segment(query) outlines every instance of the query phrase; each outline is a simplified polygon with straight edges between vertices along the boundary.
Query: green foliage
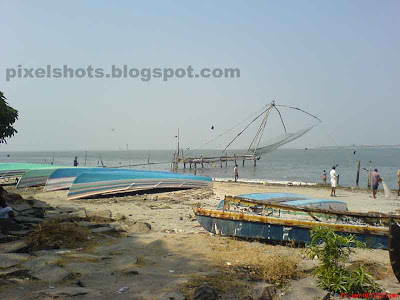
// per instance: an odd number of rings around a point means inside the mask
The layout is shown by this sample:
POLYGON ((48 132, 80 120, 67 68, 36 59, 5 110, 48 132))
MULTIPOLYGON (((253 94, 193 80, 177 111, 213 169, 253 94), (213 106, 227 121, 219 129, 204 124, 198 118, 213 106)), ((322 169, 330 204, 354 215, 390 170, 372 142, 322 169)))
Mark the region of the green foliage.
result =
POLYGON ((348 235, 344 236, 336 234, 332 229, 325 227, 312 228, 311 234, 312 240, 310 245, 307 249, 310 259, 316 256, 320 259, 321 263, 313 272, 318 278, 320 287, 329 291, 337 293, 362 293, 367 292, 371 293, 380 291, 380 287, 375 281, 373 277, 365 272, 361 265, 358 269, 351 271, 345 267, 350 260, 350 256, 354 251, 353 246, 365 248, 365 244, 356 240, 354 235, 348 235))
POLYGON ((18 131, 12 126, 14 123, 18 118, 18 111, 13 108, 9 106, 3 93, 0 90, 0 144, 2 143, 6 143, 6 138, 9 138, 13 136, 18 131))

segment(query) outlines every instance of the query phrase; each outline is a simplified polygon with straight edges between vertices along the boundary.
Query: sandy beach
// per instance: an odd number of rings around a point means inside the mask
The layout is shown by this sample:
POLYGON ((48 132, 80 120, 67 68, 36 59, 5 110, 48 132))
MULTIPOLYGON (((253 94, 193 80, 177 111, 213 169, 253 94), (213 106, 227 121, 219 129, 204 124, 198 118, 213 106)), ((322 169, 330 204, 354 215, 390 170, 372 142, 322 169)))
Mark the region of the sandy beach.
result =
MULTIPOLYGON (((6 276, 7 282, 0 287, 0 297, 4 299, 53 299, 57 298, 92 299, 109 299, 116 297, 123 299, 186 299, 187 285, 194 278, 212 276, 228 272, 237 279, 242 280, 257 273, 257 262, 251 259, 252 253, 263 254, 266 260, 270 257, 288 257, 295 259, 296 276, 275 292, 275 297, 282 299, 320 299, 327 294, 316 286, 316 279, 309 273, 319 262, 305 257, 304 249, 246 241, 212 235, 203 229, 195 219, 192 208, 199 205, 205 207, 215 208, 219 201, 227 195, 262 192, 284 192, 304 194, 316 198, 329 198, 329 187, 295 187, 226 182, 222 183, 216 182, 213 189, 196 189, 156 194, 124 195, 104 198, 66 201, 66 191, 43 193, 39 187, 19 190, 8 188, 8 192, 16 192, 26 199, 31 197, 46 203, 56 210, 68 208, 80 211, 86 211, 103 213, 109 211, 122 232, 118 237, 104 234, 104 238, 94 247, 58 253, 54 250, 30 253, 28 261, 37 261, 47 256, 46 266, 56 263, 70 274, 60 281, 24 279, 6 276), (83 285, 84 293, 76 293, 77 281, 83 285), (137 227, 138 223, 151 225, 147 227, 137 227)), ((370 191, 345 189, 338 188, 336 199, 346 202, 350 210, 364 212, 372 211, 394 213, 400 208, 400 198, 386 199, 382 191, 378 195, 378 199, 373 199, 370 191)), ((357 250, 351 260, 367 262, 375 266, 379 282, 392 293, 400 292, 400 286, 391 270, 388 252, 381 250, 357 250)), ((243 298, 240 289, 220 295, 220 299, 268 299, 260 297, 268 282, 246 280, 245 289, 250 293, 243 298)))

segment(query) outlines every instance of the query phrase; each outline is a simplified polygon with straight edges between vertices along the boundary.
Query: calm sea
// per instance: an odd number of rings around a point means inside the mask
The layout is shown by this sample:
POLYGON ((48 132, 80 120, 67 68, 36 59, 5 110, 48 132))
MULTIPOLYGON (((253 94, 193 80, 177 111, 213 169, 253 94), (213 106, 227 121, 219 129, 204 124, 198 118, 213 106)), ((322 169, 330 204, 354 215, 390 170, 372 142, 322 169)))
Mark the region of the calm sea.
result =
MULTIPOLYGON (((244 167, 238 161, 240 178, 252 180, 281 180, 315 182, 321 182, 322 171, 326 170, 328 174, 333 165, 338 165, 337 171, 340 176, 340 185, 355 186, 356 168, 356 161, 361 160, 360 187, 367 187, 367 170, 370 166, 378 169, 386 184, 393 189, 397 189, 397 171, 400 167, 400 148, 340 148, 338 149, 279 149, 263 156, 254 168, 252 161, 247 161, 244 167)), ((53 163, 59 165, 71 166, 76 155, 81 166, 85 166, 85 156, 87 166, 98 166, 102 163, 108 167, 144 164, 148 162, 161 164, 132 167, 138 169, 165 170, 169 171, 171 166, 170 162, 173 155, 173 150, 144 151, 134 150, 127 151, 82 151, 48 152, 0 152, 0 162, 8 162, 53 163)), ((204 169, 198 168, 196 174, 207 175, 216 178, 233 178, 233 163, 229 163, 227 168, 216 165, 206 165, 204 169)), ((222 152, 215 150, 205 150, 200 153, 204 156, 220 156, 222 152)), ((240 151, 235 151, 227 154, 240 153, 240 151)), ((190 155, 200 155, 199 151, 190 155)), ((189 172, 188 167, 184 172, 189 172)))

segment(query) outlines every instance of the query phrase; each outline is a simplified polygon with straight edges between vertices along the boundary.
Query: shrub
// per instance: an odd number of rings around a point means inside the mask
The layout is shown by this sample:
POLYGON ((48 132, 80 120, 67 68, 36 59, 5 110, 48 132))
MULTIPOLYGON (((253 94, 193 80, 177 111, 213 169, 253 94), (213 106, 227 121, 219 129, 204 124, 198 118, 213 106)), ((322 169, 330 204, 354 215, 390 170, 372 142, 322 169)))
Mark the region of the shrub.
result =
POLYGON ((314 275, 318 276, 318 285, 324 289, 336 293, 345 293, 349 294, 354 293, 371 293, 380 291, 381 289, 372 276, 366 273, 361 266, 354 270, 349 270, 346 266, 350 259, 350 255, 354 252, 354 246, 365 248, 365 244, 356 240, 355 235, 347 235, 345 236, 337 234, 331 229, 326 227, 317 227, 311 230, 312 241, 307 250, 310 258, 318 257, 321 263, 314 271, 314 275))

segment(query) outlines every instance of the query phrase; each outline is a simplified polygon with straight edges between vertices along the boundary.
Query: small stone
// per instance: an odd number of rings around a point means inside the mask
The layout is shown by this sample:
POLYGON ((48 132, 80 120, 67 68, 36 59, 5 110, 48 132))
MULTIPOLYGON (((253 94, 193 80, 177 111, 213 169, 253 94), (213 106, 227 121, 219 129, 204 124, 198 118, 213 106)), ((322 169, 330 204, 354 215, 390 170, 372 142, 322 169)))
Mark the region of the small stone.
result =
POLYGON ((76 283, 77 286, 81 287, 85 287, 85 284, 80 280, 79 279, 76 283))
POLYGON ((16 241, 14 242, 0 244, 0 253, 4 253, 15 252, 24 248, 28 246, 27 245, 24 241, 16 241))
POLYGON ((86 218, 86 210, 84 209, 79 209, 79 210, 69 213, 68 217, 81 218, 86 218))
POLYGON ((102 233, 114 231, 114 228, 108 227, 97 227, 99 228, 95 228, 91 230, 93 234, 94 233, 102 233))
POLYGON ((21 223, 31 223, 38 224, 42 222, 43 220, 44 219, 34 217, 20 216, 19 216, 15 218, 16 220, 17 221, 21 223))
POLYGON ((35 271, 31 271, 30 274, 35 278, 49 282, 56 282, 60 281, 64 279, 70 275, 70 272, 69 272, 63 268, 59 267, 55 265, 45 265, 45 266, 35 271))
POLYGON ((145 222, 141 222, 139 221, 135 223, 129 228, 131 232, 142 233, 150 232, 151 230, 151 225, 145 222))

